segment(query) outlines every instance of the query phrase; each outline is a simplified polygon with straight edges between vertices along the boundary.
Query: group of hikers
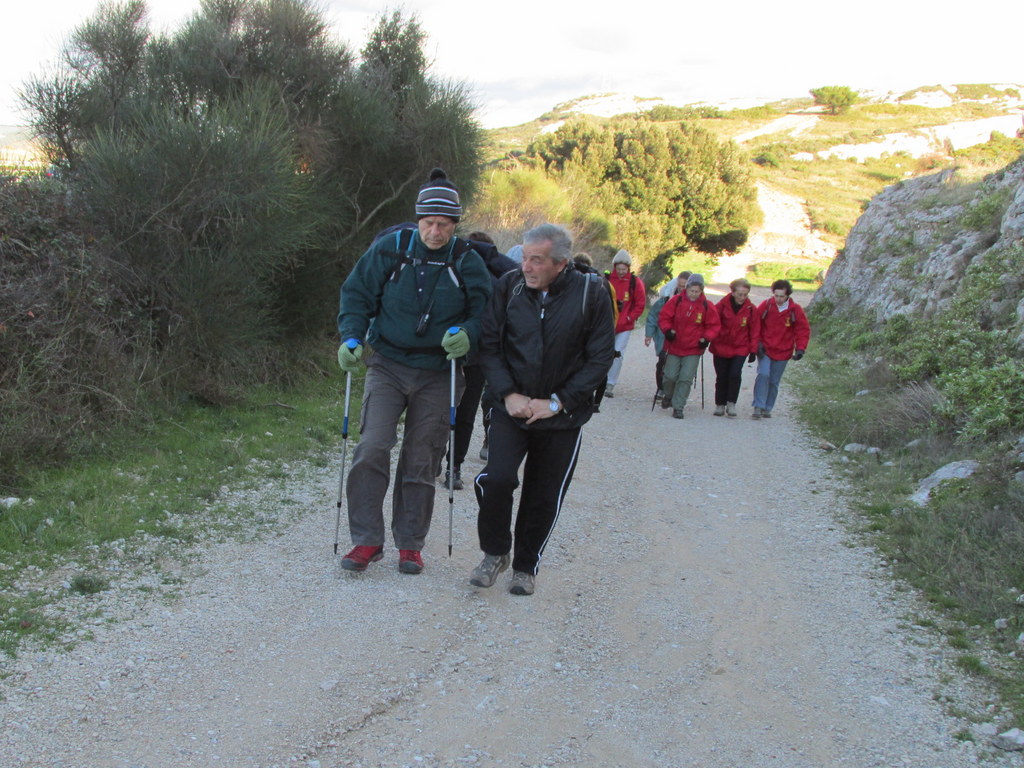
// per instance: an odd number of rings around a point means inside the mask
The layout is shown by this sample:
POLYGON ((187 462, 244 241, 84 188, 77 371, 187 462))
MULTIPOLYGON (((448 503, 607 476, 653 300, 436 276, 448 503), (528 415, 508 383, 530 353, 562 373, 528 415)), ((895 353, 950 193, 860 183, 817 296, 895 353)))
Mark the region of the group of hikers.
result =
MULTIPOLYGON (((597 410, 601 397, 613 398, 626 346, 647 305, 646 286, 632 271, 632 258, 625 249, 615 253, 611 273, 601 276, 584 253, 573 256, 571 234, 560 226, 545 223, 524 233, 521 243, 503 255, 484 232, 456 238, 455 229, 463 214, 458 191, 442 169, 435 169, 417 194, 414 222, 384 230, 358 261, 341 288, 338 364, 350 375, 366 367, 358 443, 343 487, 353 548, 340 560, 343 569, 359 572, 384 557, 384 502, 391 479, 391 453, 404 415, 404 433, 394 474, 391 529, 401 573, 418 574, 424 570, 422 552, 432 518, 436 485, 448 447, 447 487, 463 489, 461 473, 479 406, 484 414, 483 468, 472 481, 478 505, 477 531, 483 558, 470 575, 470 584, 486 588, 511 566, 510 593, 533 595, 540 560, 555 526, 578 459, 583 426, 597 410), (522 468, 519 509, 512 510, 522 468)), ((787 281, 773 283, 773 297, 756 308, 749 299, 750 283, 738 279, 718 304, 708 302, 700 274, 682 273, 665 287, 648 314, 644 344, 656 343, 658 399, 680 419, 701 357, 710 344, 716 371, 716 415, 735 416, 743 362, 758 360, 753 418, 770 418, 787 360, 801 358, 811 335, 807 320, 787 281)))

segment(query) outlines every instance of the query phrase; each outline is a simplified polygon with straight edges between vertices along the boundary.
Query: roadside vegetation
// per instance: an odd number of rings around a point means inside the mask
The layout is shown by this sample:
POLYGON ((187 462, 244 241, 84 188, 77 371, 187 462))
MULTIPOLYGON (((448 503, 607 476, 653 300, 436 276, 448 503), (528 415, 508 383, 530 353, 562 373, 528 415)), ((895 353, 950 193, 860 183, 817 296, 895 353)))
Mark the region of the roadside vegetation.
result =
MULTIPOLYGON (((18 501, 0 510, 0 653, 13 657, 24 644, 53 643, 69 647, 83 637, 52 605, 68 596, 100 593, 138 568, 172 590, 192 544, 227 536, 241 539, 272 532, 282 519, 325 510, 296 507, 268 519, 248 507, 228 503, 227 495, 286 479, 292 471, 290 462, 311 462, 316 466, 338 463, 343 416, 344 379, 333 364, 334 344, 324 344, 310 362, 310 373, 290 385, 251 387, 232 405, 214 406, 192 403, 107 431, 103 442, 57 466, 39 466, 22 474, 18 501)), ((361 398, 361 380, 353 380, 353 402, 361 398)), ((351 413, 350 431, 358 430, 358 408, 351 413)))
POLYGON ((948 310, 931 319, 898 316, 882 324, 819 301, 809 313, 816 339, 797 375, 800 415, 813 431, 840 449, 851 442, 881 449, 881 454, 837 453, 856 517, 852 522, 885 557, 894 574, 920 591, 940 618, 914 617, 913 622, 936 626, 958 657, 959 667, 990 682, 1009 711, 1006 717, 1014 726, 1024 726, 1024 559, 1024 477, 1024 365, 1008 332, 1017 298, 1024 292, 1024 246, 1017 244, 969 270, 948 310), (919 481, 946 463, 968 459, 978 461, 981 467, 971 478, 943 483, 923 508, 909 500, 919 481), (994 304, 992 287, 1013 300, 994 304))
POLYGON ((308 373, 309 351, 332 336, 339 285, 376 230, 408 218, 410 201, 434 164, 443 164, 471 198, 476 177, 481 133, 465 86, 435 79, 427 71, 423 31, 416 20, 395 12, 381 17, 358 55, 337 43, 320 12, 303 0, 219 0, 207 3, 177 30, 163 35, 150 33, 142 0, 105 5, 71 34, 56 67, 24 85, 24 100, 56 177, 0 180, 0 491, 19 496, 26 468, 63 462, 104 442, 106 431, 189 403, 222 406, 241 400, 251 386, 284 385, 308 373))

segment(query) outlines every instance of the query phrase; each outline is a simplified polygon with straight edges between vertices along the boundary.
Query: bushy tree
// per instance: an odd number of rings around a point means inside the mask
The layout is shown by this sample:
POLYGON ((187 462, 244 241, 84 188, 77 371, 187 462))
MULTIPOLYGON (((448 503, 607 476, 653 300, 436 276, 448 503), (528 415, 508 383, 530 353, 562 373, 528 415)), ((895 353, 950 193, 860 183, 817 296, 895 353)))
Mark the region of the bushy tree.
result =
POLYGON ((0 238, 0 402, 0 453, 17 444, 21 455, 53 455, 71 432, 96 431, 154 397, 196 396, 211 403, 224 400, 237 385, 290 373, 303 348, 333 334, 339 285, 376 230, 411 216, 417 186, 437 164, 445 167, 469 197, 478 171, 480 133, 465 86, 430 77, 423 51, 425 36, 416 18, 396 13, 383 15, 359 57, 338 43, 314 4, 306 0, 203 0, 200 10, 173 33, 153 35, 142 0, 106 4, 72 34, 55 69, 27 81, 22 94, 47 153, 64 172, 39 206, 20 194, 0 195, 26 249, 0 238), (34 238, 44 211, 64 207, 76 215, 45 222, 46 237, 34 238), (73 251, 50 230, 75 227, 73 251), (31 275, 32 285, 21 286, 21 274, 31 275))
POLYGON ((846 86, 825 86, 810 90, 815 103, 829 108, 831 114, 835 115, 844 112, 857 101, 858 96, 857 92, 846 86))
POLYGON ((587 121, 575 121, 533 142, 526 155, 565 187, 578 193, 579 211, 596 211, 609 220, 613 241, 635 253, 641 262, 665 259, 678 252, 693 249, 717 253, 738 249, 757 218, 756 195, 745 159, 733 143, 720 143, 710 132, 691 124, 663 125, 644 120, 622 120, 603 125, 587 121))
POLYGON ((157 306, 162 327, 155 335, 170 369, 229 379, 228 371, 262 370, 273 353, 290 347, 295 332, 331 330, 339 282, 376 230, 409 216, 417 185, 436 164, 445 167, 469 197, 475 184, 481 136, 465 86, 430 77, 423 47, 426 36, 416 19, 397 12, 382 15, 358 58, 336 41, 321 12, 308 0, 203 0, 200 10, 172 34, 152 35, 143 0, 105 4, 70 37, 56 72, 29 80, 23 98, 35 115, 34 125, 52 159, 64 168, 76 196, 103 227, 112 256, 126 266, 125 279, 139 285, 137 314, 150 320, 157 306))

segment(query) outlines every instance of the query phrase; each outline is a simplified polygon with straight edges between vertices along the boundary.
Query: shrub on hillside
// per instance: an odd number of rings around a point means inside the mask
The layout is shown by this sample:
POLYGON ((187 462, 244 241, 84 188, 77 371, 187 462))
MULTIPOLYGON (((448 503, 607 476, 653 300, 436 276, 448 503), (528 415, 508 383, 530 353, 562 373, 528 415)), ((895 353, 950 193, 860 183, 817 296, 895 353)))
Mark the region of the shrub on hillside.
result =
POLYGON ((688 123, 666 125, 634 120, 620 120, 605 124, 578 119, 532 142, 526 157, 571 193, 577 211, 600 211, 612 224, 611 236, 635 254, 639 264, 656 259, 663 260, 689 248, 714 253, 736 250, 745 242, 748 230, 759 222, 760 214, 747 160, 733 142, 721 143, 708 130, 688 123))
POLYGON ((139 367, 131 361, 149 346, 146 318, 140 318, 129 295, 121 292, 123 267, 105 257, 91 234, 91 223, 79 205, 59 185, 43 179, 20 183, 0 179, 0 415, 0 484, 9 482, 16 466, 32 457, 46 456, 58 458, 72 451, 93 433, 115 421, 135 416, 140 392, 137 382, 139 367))

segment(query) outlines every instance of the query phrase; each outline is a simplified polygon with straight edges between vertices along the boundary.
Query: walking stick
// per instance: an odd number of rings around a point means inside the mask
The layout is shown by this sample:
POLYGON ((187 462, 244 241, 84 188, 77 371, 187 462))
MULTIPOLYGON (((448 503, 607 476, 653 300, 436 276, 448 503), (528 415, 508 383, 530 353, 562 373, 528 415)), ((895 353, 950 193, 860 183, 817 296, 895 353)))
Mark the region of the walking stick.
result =
POLYGON ((333 549, 335 556, 338 552, 341 515, 344 493, 344 483, 347 453, 351 388, 351 372, 346 372, 346 387, 342 436, 343 440, 343 452, 338 490, 336 523, 333 549))
POLYGON ((448 484, 449 506, 448 549, 449 558, 452 556, 453 542, 454 483, 454 472, 453 463, 454 451, 455 417, 456 412, 455 399, 456 363, 454 358, 451 362, 450 407, 450 422, 448 456, 448 484))
POLYGON ((656 405, 658 401, 658 395, 661 390, 657 388, 652 402, 651 411, 653 412, 655 409, 656 405))
POLYGON ((704 354, 702 349, 700 361, 700 368, 701 390, 701 407, 703 411, 705 403, 704 384, 704 354))

